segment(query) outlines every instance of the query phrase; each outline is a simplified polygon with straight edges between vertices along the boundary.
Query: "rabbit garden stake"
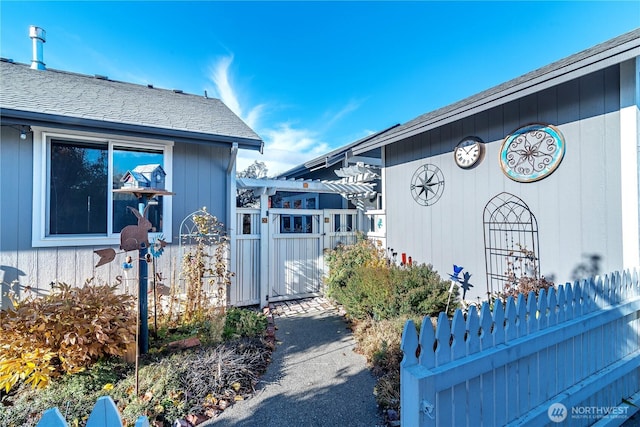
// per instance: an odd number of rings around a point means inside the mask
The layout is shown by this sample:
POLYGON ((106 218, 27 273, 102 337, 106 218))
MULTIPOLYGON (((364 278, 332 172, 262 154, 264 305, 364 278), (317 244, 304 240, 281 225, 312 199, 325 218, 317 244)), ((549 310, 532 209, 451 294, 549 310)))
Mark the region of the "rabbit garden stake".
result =
POLYGON ((148 232, 152 228, 152 224, 146 217, 149 205, 147 205, 141 215, 138 210, 129 206, 127 207, 138 219, 138 225, 129 225, 123 228, 120 235, 120 249, 127 251, 136 250, 149 247, 148 232))

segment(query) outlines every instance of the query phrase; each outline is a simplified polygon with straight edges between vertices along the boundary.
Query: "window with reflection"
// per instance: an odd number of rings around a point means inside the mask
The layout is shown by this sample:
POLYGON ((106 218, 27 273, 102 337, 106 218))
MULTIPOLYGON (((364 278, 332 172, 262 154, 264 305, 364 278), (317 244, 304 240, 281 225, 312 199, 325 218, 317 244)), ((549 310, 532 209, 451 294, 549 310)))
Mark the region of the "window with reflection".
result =
MULTIPOLYGON (((54 241, 63 246, 75 244, 73 239, 96 242, 95 238, 106 237, 116 237, 125 226, 137 223, 137 218, 127 207, 138 209, 139 201, 134 195, 112 192, 124 186, 123 178, 128 174, 134 176, 138 180, 133 184, 151 188, 161 188, 167 191, 165 165, 170 164, 171 145, 135 142, 130 145, 121 141, 112 141, 106 138, 92 138, 58 133, 50 135, 43 131, 43 138, 34 142, 41 145, 42 150, 36 149, 35 164, 42 164, 42 168, 34 168, 34 192, 42 196, 43 208, 34 214, 33 219, 36 229, 43 229, 43 234, 34 237, 34 246, 51 246, 46 241, 54 241)), ((162 232, 166 206, 170 199, 158 196, 150 201, 147 215, 153 226, 151 232, 162 232)))

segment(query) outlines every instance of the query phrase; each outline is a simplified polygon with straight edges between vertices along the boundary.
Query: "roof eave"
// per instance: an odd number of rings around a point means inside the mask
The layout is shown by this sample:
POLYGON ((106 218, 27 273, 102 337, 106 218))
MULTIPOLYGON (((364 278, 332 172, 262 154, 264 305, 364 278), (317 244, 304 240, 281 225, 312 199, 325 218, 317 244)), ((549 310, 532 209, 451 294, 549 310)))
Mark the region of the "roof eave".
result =
POLYGON ((78 131, 107 132, 125 136, 164 139, 191 144, 201 144, 232 145, 235 141, 239 148, 261 151, 264 142, 260 139, 203 133, 174 129, 157 127, 80 118, 4 108, 0 108, 0 117, 4 123, 15 124, 28 124, 34 126, 38 126, 69 129, 78 131))

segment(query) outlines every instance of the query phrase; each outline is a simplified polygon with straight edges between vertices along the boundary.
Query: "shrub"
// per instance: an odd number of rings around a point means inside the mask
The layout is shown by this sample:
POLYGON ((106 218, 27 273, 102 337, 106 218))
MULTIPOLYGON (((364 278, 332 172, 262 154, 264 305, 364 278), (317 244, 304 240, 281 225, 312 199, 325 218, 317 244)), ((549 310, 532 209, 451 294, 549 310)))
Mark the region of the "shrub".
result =
POLYGON ((135 342, 135 315, 132 296, 115 294, 116 286, 86 284, 80 288, 62 284, 55 284, 51 293, 45 297, 27 299, 0 313, 0 388, 6 393, 21 380, 35 387, 45 387, 52 377, 65 373, 78 373, 101 357, 109 355, 124 355, 129 344, 135 342))
POLYGON ((131 367, 121 360, 114 358, 99 361, 84 371, 73 375, 66 375, 53 379, 47 388, 39 389, 34 389, 24 382, 12 390, 12 395, 5 397, 0 405, 0 425, 8 427, 16 427, 35 426, 45 410, 57 406, 63 414, 67 414, 67 419, 71 425, 84 425, 98 397, 109 394, 109 387, 132 371, 131 367))
POLYGON ((260 339, 244 339, 229 343, 166 355, 148 355, 143 359, 137 378, 131 366, 113 358, 101 360, 81 373, 54 378, 48 388, 35 390, 23 383, 0 403, 0 427, 31 427, 36 425, 45 410, 57 406, 72 426, 84 426, 89 415, 98 397, 108 394, 114 399, 122 416, 124 424, 131 426, 140 415, 148 415, 152 426, 170 426, 177 418, 184 418, 189 414, 202 414, 212 417, 236 401, 244 399, 252 394, 258 381, 258 375, 265 371, 271 354, 269 347, 260 339), (138 380, 138 395, 134 392, 138 380))
POLYGON ((326 255, 326 260, 329 271, 325 281, 327 288, 327 295, 330 296, 348 284, 357 267, 369 268, 382 267, 388 264, 384 256, 384 251, 359 233, 356 243, 352 245, 340 245, 326 255))
POLYGON ((183 320, 183 323, 167 323, 165 318, 160 320, 157 332, 151 334, 150 341, 150 345, 159 350, 171 342, 193 337, 197 337, 202 345, 212 345, 217 344, 223 341, 222 335, 225 322, 225 314, 223 310, 211 310, 206 317, 201 318, 199 317, 190 321, 183 320))
MULTIPOLYGON (((376 319, 387 319, 403 315, 436 315, 447 308, 450 283, 441 279, 431 266, 423 264, 400 267, 378 262, 375 252, 369 254, 370 258, 363 256, 364 249, 375 251, 372 245, 367 246, 359 244, 357 249, 338 249, 339 254, 335 256, 331 265, 335 270, 330 270, 328 282, 330 291, 328 295, 344 307, 349 316, 356 319, 365 319, 370 317, 376 319), (361 259, 362 263, 354 262, 354 259, 361 259), (337 264, 339 260, 344 260, 345 264, 337 264)), ((449 306, 449 315, 457 308, 457 299, 458 293, 457 288, 451 296, 452 300, 449 306)))
POLYGON ((222 337, 226 340, 247 337, 251 338, 263 336, 266 330, 268 321, 266 316, 262 313, 251 310, 232 307, 227 312, 222 337))
POLYGON ((354 326, 353 332, 357 351, 363 354, 377 379, 374 394, 381 409, 394 409, 399 411, 400 397, 400 364, 403 354, 400 348, 402 331, 407 320, 412 318, 417 326, 422 321, 417 317, 401 316, 393 319, 377 321, 370 319, 357 322, 354 326))
MULTIPOLYGON (((395 308, 394 316, 403 315, 425 315, 436 316, 447 309, 447 303, 450 297, 449 293, 450 281, 443 281, 431 265, 423 264, 414 264, 408 267, 400 268, 396 267, 392 269, 393 291, 393 300, 392 304, 395 308)), ((459 292, 455 287, 451 296, 448 314, 452 315, 458 306, 457 299, 459 292)))

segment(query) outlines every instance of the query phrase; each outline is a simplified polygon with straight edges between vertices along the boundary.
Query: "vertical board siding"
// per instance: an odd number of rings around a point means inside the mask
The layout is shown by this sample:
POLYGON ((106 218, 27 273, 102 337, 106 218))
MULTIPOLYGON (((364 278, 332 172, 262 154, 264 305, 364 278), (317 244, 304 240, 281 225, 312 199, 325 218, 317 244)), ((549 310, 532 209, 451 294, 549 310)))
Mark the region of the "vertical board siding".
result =
POLYGON ((0 309, 8 306, 10 302, 4 295, 12 289, 19 293, 22 291, 11 284, 17 280, 22 282, 28 268, 18 262, 20 246, 20 233, 19 224, 23 223, 20 218, 25 215, 30 220, 31 214, 29 192, 20 191, 24 188, 29 188, 30 182, 23 182, 25 168, 28 172, 33 168, 28 164, 21 164, 22 157, 20 153, 23 146, 32 146, 26 141, 20 144, 19 134, 17 130, 3 126, 0 135, 0 169, 2 173, 0 181, 0 205, 1 209, 0 216, 0 280, 0 309), (30 205, 25 205, 27 200, 30 205))
POLYGON ((415 135, 385 147, 385 202, 387 218, 387 245, 397 252, 410 254, 416 262, 432 264, 440 275, 446 277, 454 264, 463 266, 472 275, 471 282, 474 286, 466 297, 470 300, 486 297, 486 272, 482 215, 483 208, 490 199, 501 192, 508 192, 517 196, 527 203, 538 221, 540 250, 540 274, 557 282, 571 281, 583 277, 579 267, 589 264, 588 256, 600 256, 599 272, 621 269, 622 251, 620 165, 620 67, 616 65, 448 124, 415 135), (566 153, 558 169, 544 179, 531 183, 520 183, 511 180, 502 173, 499 162, 499 153, 503 140, 513 131, 531 122, 543 122, 558 126, 566 141, 566 153), (445 177, 445 190, 439 201, 432 206, 421 206, 412 199, 409 189, 411 178, 416 169, 427 163, 436 165, 445 177), (485 141, 485 157, 477 167, 465 170, 455 166, 452 151, 463 136, 479 136, 485 141))
MULTIPOLYGON (((432 318, 424 317, 419 337, 411 320, 405 324, 401 345, 404 357, 401 363, 401 389, 402 425, 421 426, 448 426, 541 425, 551 423, 546 411, 552 403, 562 403, 568 408, 570 417, 572 407, 628 408, 628 416, 636 410, 622 401, 640 393, 640 339, 640 287, 637 270, 620 272, 542 291, 537 295, 530 293, 526 301, 521 294, 516 301, 510 296, 505 303, 506 310, 498 300, 492 311, 488 303, 483 303, 479 316, 473 305, 465 316, 461 310, 456 311, 451 321, 443 312, 439 315, 434 332, 432 318)), ((588 425, 596 421, 576 419, 569 419, 570 425, 588 425)))
MULTIPOLYGON (((0 220, 0 278, 3 282, 0 297, 0 307, 6 307, 9 301, 3 296, 8 290, 7 281, 20 280, 18 289, 23 296, 27 287, 38 296, 50 292, 50 283, 58 281, 78 286, 93 278, 96 282, 112 284, 121 283, 121 291, 126 291, 126 283, 122 266, 124 255, 119 253, 111 264, 95 268, 98 258, 92 251, 110 246, 92 247, 87 246, 50 248, 31 248, 33 165, 33 148, 30 138, 23 142, 12 129, 3 127, 0 142, 0 169, 2 173, 0 184, 0 204, 2 208, 0 220), (12 210, 7 206, 16 206, 12 210)), ((180 265, 180 257, 178 253, 180 225, 185 216, 204 206, 227 226, 226 211, 226 162, 229 157, 227 146, 198 146, 176 143, 173 150, 173 172, 173 187, 172 206, 173 210, 172 227, 173 241, 157 261, 158 269, 168 280, 180 265)), ((129 276, 137 278, 137 262, 129 276)))

